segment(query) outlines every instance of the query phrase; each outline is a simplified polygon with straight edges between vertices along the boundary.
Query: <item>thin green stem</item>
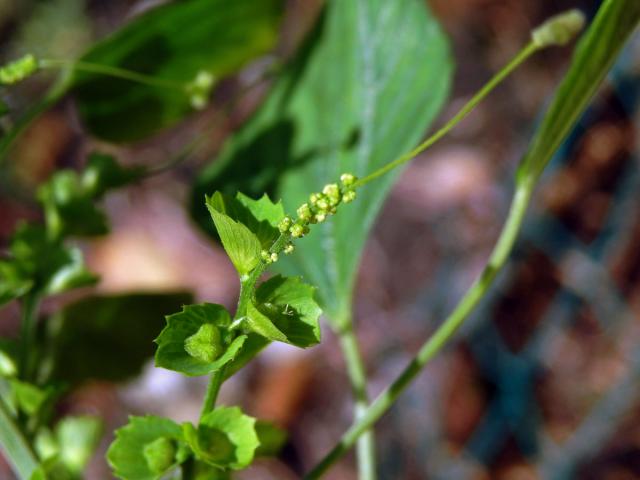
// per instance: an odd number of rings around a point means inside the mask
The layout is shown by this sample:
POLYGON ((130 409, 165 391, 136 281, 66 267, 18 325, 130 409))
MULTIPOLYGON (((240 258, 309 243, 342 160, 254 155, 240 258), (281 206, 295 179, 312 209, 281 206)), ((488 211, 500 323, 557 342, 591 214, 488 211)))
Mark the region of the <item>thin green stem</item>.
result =
POLYGON ((359 180, 354 184, 354 188, 362 186, 409 161, 427 149, 443 137, 471 112, 472 112, 479 103, 497 86, 521 64, 539 49, 534 43, 530 42, 502 69, 491 78, 461 109, 457 114, 453 117, 442 127, 420 144, 410 151, 402 155, 375 171, 359 180))
POLYGON ((164 88, 176 90, 185 91, 186 86, 184 83, 155 77, 143 74, 137 72, 108 65, 79 61, 52 59, 42 59, 38 61, 41 69, 65 69, 108 76, 133 82, 156 88, 164 88))
POLYGON ((205 143, 211 140, 211 131, 219 127, 224 119, 229 116, 230 113, 241 99, 250 91, 258 85, 272 76, 279 70, 275 68, 271 68, 262 75, 243 87, 232 97, 228 101, 224 102, 221 106, 215 113, 212 119, 205 124, 201 129, 200 133, 196 135, 174 155, 167 161, 155 167, 150 168, 145 175, 147 177, 158 175, 170 170, 184 162, 205 143))
POLYGON ((22 304, 21 333, 20 358, 19 370, 20 378, 28 381, 32 373, 33 358, 34 352, 32 347, 35 334, 37 314, 38 314, 39 299, 37 295, 29 294, 24 297, 22 304))
POLYGON ((11 463, 13 469, 22 480, 29 480, 36 469, 38 465, 38 461, 28 442, 23 433, 17 424, 4 400, 0 397, 0 446, 4 454, 5 459, 11 463))
MULTIPOLYGON (((351 319, 341 322, 344 327, 338 333, 340 345, 343 353, 354 399, 354 421, 361 420, 369 404, 367 389, 367 382, 365 366, 361 355, 351 319)), ((358 472, 360 480, 376 480, 376 459, 374 430, 370 429, 364 433, 357 441, 357 450, 358 472)))
POLYGON ((206 414, 212 411, 215 407, 216 401, 225 376, 225 368, 222 367, 211 375, 201 410, 200 418, 202 419, 206 414))
POLYGON ((345 433, 338 444, 304 478, 308 480, 317 479, 325 472, 352 447, 360 436, 370 429, 389 409, 400 395, 429 362, 446 344, 457 331, 474 308, 489 290, 497 274, 504 266, 513 247, 527 209, 534 185, 534 181, 524 181, 517 186, 508 216, 497 243, 483 271, 468 290, 451 314, 423 345, 417 354, 396 380, 379 395, 363 414, 345 433))
MULTIPOLYGON (((268 265, 261 261, 255 269, 245 278, 241 278, 240 293, 236 311, 233 320, 239 319, 245 316, 247 307, 253 296, 257 282, 268 265)), ((218 394, 225 378, 225 369, 223 368, 211 374, 201 412, 201 418, 214 409, 218 394)), ((270 251, 280 253, 290 237, 289 235, 281 234, 272 245, 270 251)))

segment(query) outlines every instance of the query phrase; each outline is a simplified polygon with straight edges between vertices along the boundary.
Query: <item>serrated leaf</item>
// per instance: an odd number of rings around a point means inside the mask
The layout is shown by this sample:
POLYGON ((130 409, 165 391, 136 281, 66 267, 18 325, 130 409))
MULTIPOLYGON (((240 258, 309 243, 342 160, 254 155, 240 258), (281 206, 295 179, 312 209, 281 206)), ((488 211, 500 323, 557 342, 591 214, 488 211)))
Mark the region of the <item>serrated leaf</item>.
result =
POLYGON ((226 379, 232 376, 241 369, 248 363, 260 352, 271 343, 269 340, 257 334, 249 333, 241 348, 232 361, 228 363, 225 369, 225 379, 226 379))
POLYGON ((82 173, 82 184, 86 192, 94 198, 99 198, 109 190, 119 188, 141 179, 145 173, 145 168, 141 167, 124 167, 119 164, 113 156, 94 152, 89 155, 88 162, 82 173))
MULTIPOLYGON (((312 192, 321 190, 324 184, 336 181, 342 172, 350 172, 363 177, 416 145, 442 105, 450 83, 452 68, 446 38, 423 0, 355 0, 329 2, 327 8, 300 54, 281 76, 263 105, 250 121, 227 142, 220 156, 199 178, 193 197, 197 217, 206 227, 206 217, 197 204, 203 194, 217 189, 227 193, 240 190, 254 196, 266 191, 283 200, 286 211, 294 211, 312 192)), ((349 313, 355 275, 367 235, 389 189, 400 172, 397 170, 358 191, 358 200, 341 208, 339 213, 330 221, 312 228, 310 235, 298 243, 293 254, 277 262, 287 274, 302 274, 306 280, 319 287, 319 302, 331 318, 340 318, 349 313)))
POLYGON ((155 357, 156 366, 176 371, 191 376, 205 375, 214 372, 233 360, 245 342, 247 336, 241 335, 234 339, 227 329, 230 323, 230 317, 227 311, 220 305, 206 303, 202 304, 184 306, 182 312, 166 316, 167 324, 155 341, 158 346, 155 357), (207 357, 206 345, 201 344, 207 337, 220 343, 211 344, 209 352, 214 356, 207 357), (217 330, 217 335, 211 336, 203 330, 203 326, 211 326, 217 330))
POLYGON ((206 199, 210 214, 227 255, 240 275, 246 275, 254 269, 260 261, 261 245, 258 237, 251 232, 247 226, 233 219, 218 209, 215 195, 206 199))
POLYGON ((259 439, 260 445, 256 451, 255 455, 261 457, 276 456, 285 444, 287 439, 287 432, 282 429, 271 422, 264 420, 256 420, 255 429, 259 439))
POLYGON ((252 59, 267 52, 275 45, 282 6, 282 0, 182 0, 153 8, 90 49, 79 61, 127 69, 153 77, 159 81, 171 82, 184 88, 162 88, 114 78, 77 72, 74 83, 79 112, 84 122, 93 134, 104 139, 117 142, 138 140, 174 123, 193 110, 187 84, 192 82, 200 72, 205 72, 218 80, 237 71, 252 59))
POLYGON ((617 57, 621 49, 640 22, 640 3, 636 0, 605 0, 588 30, 583 36, 576 47, 569 70, 562 80, 542 122, 538 128, 529 148, 518 169, 517 176, 518 182, 534 182, 542 172, 549 161, 585 109, 617 57))
POLYGON ((284 218, 285 214, 284 209, 281 202, 273 203, 266 193, 257 200, 255 200, 238 191, 236 198, 239 203, 248 209, 250 215, 246 215, 244 222, 248 227, 259 239, 263 248, 268 249, 271 245, 279 236, 278 224, 284 218))
POLYGON ((197 428, 190 424, 184 424, 183 428, 185 440, 200 460, 207 463, 220 468, 229 468, 235 470, 244 468, 250 464, 259 445, 259 441, 255 429, 255 418, 244 415, 238 407, 219 407, 205 415, 201 420, 197 428))
POLYGON ((320 330, 318 322, 321 310, 314 299, 315 288, 302 282, 300 278, 283 277, 278 275, 261 284, 256 291, 255 305, 249 305, 247 311, 248 319, 246 325, 248 330, 263 336, 267 339, 281 341, 304 348, 317 344, 320 340, 320 330))
POLYGON ((253 303, 249 303, 247 306, 247 319, 245 322, 245 328, 249 331, 257 334, 271 341, 280 341, 286 343, 288 339, 284 333, 279 330, 267 316, 261 313, 253 303))
POLYGON ((255 200, 239 192, 237 193, 235 198, 230 196, 224 195, 219 192, 215 192, 214 194, 206 199, 209 210, 214 210, 227 216, 233 220, 240 223, 248 228, 258 239, 263 249, 269 249, 280 233, 278 229, 278 224, 285 215, 283 207, 281 202, 273 203, 265 193, 260 199, 255 200))
POLYGON ((63 308, 47 322, 50 340, 53 345, 53 362, 51 375, 54 379, 75 385, 90 379, 108 381, 122 381, 137 375, 147 360, 152 357, 155 349, 153 342, 164 326, 164 315, 177 310, 183 305, 192 301, 192 296, 185 292, 169 292, 153 294, 125 294, 87 297, 63 308))
POLYGON ((116 438, 109 448, 106 459, 117 477, 126 480, 157 480, 186 460, 189 456, 189 451, 184 444, 182 430, 179 425, 169 419, 151 416, 143 417, 130 417, 128 425, 116 430, 116 438), (158 449, 158 441, 163 442, 166 448, 158 449))

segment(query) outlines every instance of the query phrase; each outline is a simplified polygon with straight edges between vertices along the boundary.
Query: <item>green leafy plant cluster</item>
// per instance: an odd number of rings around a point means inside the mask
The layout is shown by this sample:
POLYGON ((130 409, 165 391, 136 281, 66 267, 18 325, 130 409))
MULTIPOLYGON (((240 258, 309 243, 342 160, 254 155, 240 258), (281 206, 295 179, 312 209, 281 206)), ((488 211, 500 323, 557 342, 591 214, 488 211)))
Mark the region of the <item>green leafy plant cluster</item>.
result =
MULTIPOLYGON (((108 232, 108 220, 98 203, 107 192, 141 179, 143 169, 121 167, 110 155, 91 154, 82 173, 69 170, 58 171, 38 189, 37 197, 42 207, 44 223, 21 223, 10 240, 7 255, 0 260, 0 302, 4 304, 17 298, 21 303, 23 315, 20 341, 3 340, 0 346, 1 372, 6 390, 0 403, 3 428, 13 432, 16 439, 29 444, 17 453, 22 459, 14 459, 19 474, 27 478, 79 478, 102 434, 102 423, 99 418, 86 416, 64 417, 51 426, 56 401, 73 384, 83 381, 83 375, 74 375, 73 366, 82 353, 67 351, 68 342, 75 346, 81 338, 73 312, 84 304, 118 304, 121 298, 88 298, 59 312, 48 324, 49 330, 43 331, 37 322, 40 304, 45 298, 94 284, 98 278, 85 267, 81 250, 72 240, 103 235, 108 232)), ((107 359, 91 352, 92 359, 87 365, 94 365, 107 359)), ((126 369, 139 369, 143 360, 132 358, 133 362, 126 369)), ((90 377, 100 378, 100 371, 91 371, 90 377)), ((189 296, 179 295, 180 300, 187 300, 189 296)), ((15 64, 9 68, 15 71, 15 64)))
MULTIPOLYGON (((37 322, 40 302, 47 297, 95 283, 72 239, 107 234, 109 222, 97 203, 110 191, 144 179, 152 171, 120 166, 111 156, 92 154, 82 172, 59 171, 37 190, 44 223, 19 225, 0 264, 0 304, 19 299, 23 315, 20 341, 4 340, 0 344, 0 373, 3 389, 0 404, 0 444, 21 479, 78 479, 100 437, 100 421, 90 417, 65 417, 53 423, 55 401, 65 390, 89 378, 119 381, 139 371, 155 339, 155 365, 188 376, 210 376, 198 421, 181 423, 155 416, 134 416, 117 431, 106 457, 115 475, 123 479, 228 479, 260 457, 277 455, 287 435, 275 425, 249 416, 238 407, 217 405, 220 386, 273 341, 308 349, 321 341, 319 319, 323 312, 341 342, 354 395, 354 421, 341 440, 304 478, 317 478, 357 443, 361 479, 375 479, 374 424, 453 335, 483 297, 508 258, 540 174, 585 107, 640 18, 640 7, 636 0, 606 0, 578 46, 571 65, 518 169, 512 206, 504 228, 484 270, 446 320, 424 344, 400 376, 373 401, 368 399, 366 375, 353 328, 352 301, 356 270, 371 224, 401 167, 446 134, 519 65, 540 49, 568 43, 583 28, 584 16, 574 10, 551 19, 533 32, 530 42, 443 127, 414 147, 443 104, 452 73, 446 38, 423 3, 416 0, 360 0, 356 2, 330 1, 298 54, 278 72, 267 98, 251 119, 226 142, 217 161, 203 171, 195 183, 193 215, 208 231, 215 232, 236 271, 241 293, 234 313, 215 303, 193 304, 188 294, 87 297, 50 316, 43 329, 37 322), (120 334, 128 315, 157 319, 170 312, 162 326, 155 319, 140 323, 147 327, 120 334), (105 349, 82 349, 77 337, 92 338, 105 349)), ((138 140, 177 122, 191 110, 204 108, 217 81, 273 47, 283 5, 274 0, 224 2, 220 0, 185 0, 156 7, 95 46, 76 62, 24 57, 0 69, 0 82, 8 86, 45 69, 62 69, 61 76, 46 97, 3 138, 0 150, 4 154, 32 118, 69 91, 75 94, 80 115, 91 134, 113 142, 138 140), (201 49, 202 42, 216 47, 201 49)))

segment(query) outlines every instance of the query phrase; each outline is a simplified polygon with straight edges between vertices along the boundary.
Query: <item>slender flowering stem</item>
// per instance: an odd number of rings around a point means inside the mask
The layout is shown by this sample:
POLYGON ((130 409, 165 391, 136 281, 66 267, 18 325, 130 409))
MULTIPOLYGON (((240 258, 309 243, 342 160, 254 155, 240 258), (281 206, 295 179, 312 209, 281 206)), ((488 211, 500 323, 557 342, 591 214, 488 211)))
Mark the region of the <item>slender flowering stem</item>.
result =
POLYGON ((27 294, 24 298, 22 305, 20 356, 20 361, 19 365, 20 377, 24 380, 28 380, 31 378, 33 362, 29 361, 33 359, 32 345, 35 333, 38 310, 40 300, 36 294, 27 294))
POLYGON ((108 65, 94 63, 81 61, 74 61, 54 59, 39 59, 39 66, 44 69, 65 69, 108 76, 142 84, 152 87, 179 90, 184 92, 186 88, 186 83, 169 80, 147 75, 137 72, 108 65))
MULTIPOLYGON (((365 366, 360 351, 351 318, 347 318, 338 323, 345 326, 337 332, 345 361, 354 399, 354 420, 357 421, 362 418, 369 404, 365 366)), ((360 480, 376 480, 376 459, 374 430, 370 429, 362 434, 357 443, 357 451, 358 471, 360 480)))
MULTIPOLYGON (((373 426, 391 407, 399 396, 410 384, 435 355, 446 345, 480 301, 488 292, 497 275, 504 266, 513 247, 526 212, 537 178, 534 174, 517 178, 515 193, 507 219, 498 240, 488 261, 480 276, 476 279, 453 311, 430 338, 426 340, 414 358, 391 385, 384 390, 364 412, 357 418, 338 443, 304 478, 308 480, 317 479, 350 449, 360 437, 370 430, 373 426)), ((519 53, 478 92, 455 116, 433 135, 412 150, 402 155, 388 164, 354 183, 354 187, 362 186, 380 176, 410 160, 431 146, 448 132, 467 115, 507 76, 537 50, 554 45, 563 45, 583 27, 584 19, 579 12, 571 11, 552 18, 536 29, 533 33, 531 42, 519 53)))
POLYGON ((38 466, 38 461, 35 454, 30 446, 28 441, 19 427, 4 400, 0 397, 0 446, 7 460, 21 479, 30 479, 38 466))
POLYGON ((463 106, 461 110, 442 127, 420 144, 410 151, 403 154, 394 160, 368 175, 356 181, 353 187, 360 187, 381 176, 409 161, 430 147, 443 137, 471 112, 472 112, 479 103, 512 72, 533 54, 541 48, 533 42, 531 42, 520 51, 505 67, 496 74, 463 106))
MULTIPOLYGON (((257 282, 268 266, 268 263, 261 261, 255 269, 245 278, 241 278, 240 293, 236 311, 233 320, 235 321, 241 319, 246 315, 247 307, 253 296, 257 282)), ((211 374, 201 412, 201 418, 215 408, 216 401, 221 387, 225 379, 225 369, 223 368, 211 374)), ((269 251, 274 253, 278 253, 282 251, 291 237, 287 234, 281 234, 275 241, 269 251)))
POLYGON ((484 270, 475 281, 450 315, 427 341, 422 346, 417 354, 393 383, 383 391, 345 433, 338 444, 303 478, 310 480, 319 478, 334 463, 339 459, 356 443, 357 439, 367 431, 384 415, 413 380, 456 332, 481 299, 485 296, 500 270, 504 267, 515 241, 527 209, 534 186, 534 182, 523 182, 517 187, 508 217, 495 247, 484 270))

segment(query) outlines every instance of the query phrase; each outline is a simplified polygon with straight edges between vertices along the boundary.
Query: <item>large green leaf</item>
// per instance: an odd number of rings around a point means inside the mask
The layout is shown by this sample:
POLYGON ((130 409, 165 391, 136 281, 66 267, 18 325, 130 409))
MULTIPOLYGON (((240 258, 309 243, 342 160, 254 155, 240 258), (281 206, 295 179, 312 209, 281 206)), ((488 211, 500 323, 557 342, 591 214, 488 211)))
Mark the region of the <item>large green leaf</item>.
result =
POLYGON ((153 341, 165 325, 164 315, 180 309, 182 305, 192 302, 191 294, 186 293, 131 294, 108 296, 97 296, 85 298, 64 308, 48 321, 54 343, 52 374, 54 379, 74 384, 89 379, 116 381, 124 380, 139 373, 143 365, 154 353, 153 341))
POLYGON ((571 65, 558 90, 519 167, 518 174, 518 182, 535 181, 585 109, 612 65, 621 49, 629 37, 637 27, 640 20, 640 0, 605 0, 589 29, 577 46, 571 65))
POLYGON ((280 341, 304 348, 315 345, 320 342, 320 330, 318 322, 321 310, 314 299, 315 288, 304 283, 298 278, 284 277, 277 275, 260 285, 256 291, 255 304, 250 303, 247 309, 246 328, 250 331, 258 334, 272 341, 280 341))
MULTIPOLYGON (((360 176, 372 171, 416 144, 439 110, 448 91, 452 68, 446 39, 423 0, 355 0, 330 2, 297 58, 282 75, 262 107, 250 121, 228 141, 219 158, 200 177, 193 196, 196 217, 206 229, 208 220, 202 201, 203 195, 218 190, 232 194, 237 190, 253 196, 267 192, 283 198, 286 210, 292 212, 314 191, 321 190, 324 184, 336 181, 342 172, 348 171, 360 176)), ((357 201, 343 207, 335 219, 313 228, 309 237, 297 243, 295 254, 277 264, 287 264, 286 273, 304 274, 306 280, 319 287, 318 298, 330 317, 342 317, 349 309, 355 274, 368 233, 385 196, 399 172, 397 171, 360 190, 357 201)))
MULTIPOLYGON (((275 44, 283 0, 180 0, 155 8, 139 17, 88 51, 79 61, 121 68, 179 84, 191 83, 200 72, 206 72, 219 79, 236 71, 252 59, 269 51, 275 44)), ((177 89, 155 87, 95 74, 77 73, 74 82, 79 111, 85 123, 93 134, 110 141, 132 141, 142 138, 176 122, 192 109, 188 92, 177 89)))

